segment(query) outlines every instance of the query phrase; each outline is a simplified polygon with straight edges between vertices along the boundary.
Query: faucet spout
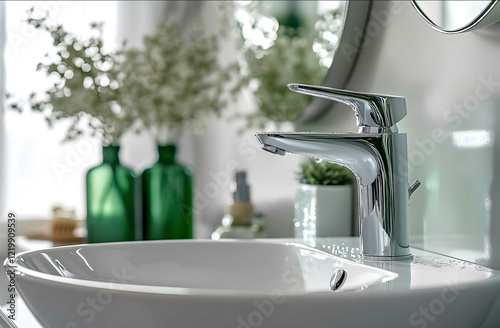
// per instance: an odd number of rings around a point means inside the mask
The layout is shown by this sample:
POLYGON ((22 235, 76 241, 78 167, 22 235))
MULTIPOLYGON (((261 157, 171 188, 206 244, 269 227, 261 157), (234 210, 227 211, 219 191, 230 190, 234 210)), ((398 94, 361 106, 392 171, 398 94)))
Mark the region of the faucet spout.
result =
POLYGON ((274 146, 265 145, 261 148, 264 150, 273 154, 277 154, 278 155, 283 156, 287 153, 285 151, 281 149, 274 146))
POLYGON ((369 145, 366 140, 359 138, 359 134, 320 134, 302 133, 261 133, 256 135, 259 140, 263 145, 263 149, 268 151, 276 149, 283 153, 289 152, 335 163, 349 168, 359 180, 362 185, 366 185, 371 184, 375 180, 380 169, 376 154, 369 145))
POLYGON ((358 185, 359 203, 358 207, 361 247, 362 254, 365 259, 386 260, 402 260, 411 259, 409 236, 409 222, 408 203, 411 189, 408 184, 407 159, 407 145, 406 134, 398 133, 349 133, 345 134, 327 133, 257 133, 257 137, 265 150, 282 155, 287 152, 324 160, 345 166, 353 172, 356 177, 358 185))

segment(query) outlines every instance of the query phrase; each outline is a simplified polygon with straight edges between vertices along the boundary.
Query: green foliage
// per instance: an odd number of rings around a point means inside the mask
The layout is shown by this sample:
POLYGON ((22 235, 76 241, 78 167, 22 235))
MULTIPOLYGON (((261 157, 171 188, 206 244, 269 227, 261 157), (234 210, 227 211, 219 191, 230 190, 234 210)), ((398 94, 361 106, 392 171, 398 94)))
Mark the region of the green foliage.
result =
POLYGON ((143 39, 143 47, 139 49, 130 49, 125 52, 126 60, 122 66, 122 72, 128 77, 122 82, 128 96, 124 97, 124 106, 136 111, 137 119, 141 121, 145 128, 152 130, 158 139, 163 131, 175 132, 184 124, 191 125, 192 130, 200 127, 205 119, 212 115, 220 115, 226 106, 225 91, 225 86, 231 79, 232 73, 237 71, 237 64, 231 64, 221 67, 217 58, 218 52, 218 44, 216 36, 208 36, 203 33, 202 26, 195 24, 185 35, 180 35, 176 25, 168 25, 161 22, 157 27, 155 33, 143 39))
POLYGON ((336 38, 341 32, 339 20, 342 19, 340 10, 336 10, 317 17, 301 17, 297 28, 289 27, 297 24, 288 26, 281 24, 287 19, 282 19, 280 24, 278 20, 272 16, 264 14, 265 1, 245 1, 238 4, 235 16, 241 31, 247 73, 240 82, 249 84, 257 103, 257 110, 248 114, 242 115, 246 120, 247 127, 263 129, 268 122, 272 121, 279 124, 293 120, 301 115, 306 107, 310 104, 312 98, 290 91, 286 85, 296 83, 317 85, 322 84, 326 75, 337 46, 336 38))
POLYGON ((301 170, 298 174, 299 182, 304 184, 317 185, 344 185, 352 183, 353 179, 353 175, 351 171, 344 167, 336 164, 325 161, 318 163, 314 160, 311 159, 302 165, 301 170))
MULTIPOLYGON (((27 23, 50 34, 57 55, 38 65, 37 70, 44 72, 47 78, 55 78, 55 83, 42 96, 32 92, 27 101, 12 101, 12 95, 8 95, 10 108, 21 112, 27 107, 33 111, 43 113, 49 126, 60 120, 69 120, 71 124, 65 140, 73 140, 86 132, 83 125, 86 121, 93 136, 100 136, 104 144, 116 144, 125 131, 133 129, 137 132, 144 130, 152 131, 158 141, 169 142, 184 123, 196 128, 202 126, 205 119, 211 115, 219 115, 226 106, 225 87, 230 80, 233 72, 237 72, 239 68, 235 63, 220 67, 218 60, 218 42, 216 36, 207 36, 203 33, 202 26, 196 25, 182 36, 175 26, 160 23, 152 35, 144 37, 142 47, 137 49, 123 47, 115 52, 105 52, 101 34, 82 41, 65 30, 62 25, 52 26, 47 23, 47 17, 34 18, 32 9, 27 23)), ((92 24, 92 29, 102 33, 102 24, 92 24)), ((238 91, 239 85, 230 90, 234 96, 238 91)))
MULTIPOLYGON (((104 50, 101 33, 102 29, 102 24, 92 24, 91 28, 98 34, 85 40, 78 40, 77 37, 65 30, 62 25, 51 26, 47 22, 47 17, 37 18, 32 17, 34 9, 31 9, 27 21, 33 28, 49 32, 56 54, 52 58, 47 55, 45 61, 38 64, 37 70, 45 73, 46 77, 54 82, 52 86, 41 95, 34 93, 30 94, 28 101, 11 101, 9 105, 11 109, 21 112, 27 107, 36 112, 41 112, 50 127, 58 120, 69 120, 71 124, 66 134, 65 140, 73 140, 84 133, 84 124, 88 125, 92 135, 99 135, 105 144, 116 143, 120 136, 133 124, 133 117, 120 106, 121 89, 120 63, 122 55, 120 51, 109 53, 104 50)), ((12 99, 12 94, 7 96, 12 99)))
POLYGON ((259 112, 249 114, 246 118, 250 126, 264 128, 265 123, 270 120, 277 122, 285 122, 297 118, 309 104, 313 98, 290 91, 287 86, 290 83, 321 84, 327 72, 327 68, 319 66, 317 56, 312 50, 313 38, 304 38, 292 37, 281 27, 278 31, 278 36, 272 47, 261 56, 249 50, 245 53, 251 77, 256 83, 257 87, 254 91, 254 95, 257 101, 259 112))

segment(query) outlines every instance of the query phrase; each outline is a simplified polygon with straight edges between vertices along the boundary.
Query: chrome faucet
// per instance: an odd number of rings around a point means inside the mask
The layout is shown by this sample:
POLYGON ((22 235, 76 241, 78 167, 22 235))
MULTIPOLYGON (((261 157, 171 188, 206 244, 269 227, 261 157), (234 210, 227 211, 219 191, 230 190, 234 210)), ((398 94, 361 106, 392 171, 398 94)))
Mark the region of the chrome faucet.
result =
POLYGON ((407 115, 405 98, 400 97, 368 94, 324 87, 294 84, 288 86, 292 91, 324 98, 349 105, 354 110, 359 128, 359 133, 261 133, 255 134, 265 150, 282 156, 289 152, 335 163, 345 166, 353 172, 358 183, 359 203, 359 220, 361 253, 364 259, 373 260, 411 260, 409 218, 409 198, 421 183, 416 180, 411 187, 408 183, 407 135, 398 131, 396 124, 407 115))

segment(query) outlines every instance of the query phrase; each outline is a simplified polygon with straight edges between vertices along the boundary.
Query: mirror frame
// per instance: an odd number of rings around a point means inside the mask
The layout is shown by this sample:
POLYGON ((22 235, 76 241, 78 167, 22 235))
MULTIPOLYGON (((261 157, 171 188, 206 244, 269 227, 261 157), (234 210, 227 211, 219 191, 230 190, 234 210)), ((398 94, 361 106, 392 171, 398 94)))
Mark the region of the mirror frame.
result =
POLYGON ((475 30, 486 27, 500 21, 500 5, 498 5, 499 0, 492 0, 488 6, 480 13, 468 24, 460 28, 453 30, 447 30, 437 25, 430 19, 427 16, 417 3, 416 0, 411 0, 411 4, 424 21, 430 26, 434 29, 442 33, 447 34, 456 34, 475 30))
MULTIPOLYGON (((339 41, 339 45, 336 50, 334 56, 333 61, 323 82, 324 86, 341 89, 345 87, 351 76, 363 45, 363 37, 366 33, 366 29, 373 0, 358 1, 350 0, 346 5, 346 11, 343 30, 339 41), (351 58, 342 53, 342 50, 347 48, 352 52, 351 58), (358 34, 362 30, 362 35, 358 34)), ((305 109, 301 116, 294 120, 294 123, 308 123, 316 121, 332 108, 333 105, 331 101, 322 98, 314 97, 310 104, 305 109)), ((300 83, 300 81, 290 81, 290 83, 300 83)))

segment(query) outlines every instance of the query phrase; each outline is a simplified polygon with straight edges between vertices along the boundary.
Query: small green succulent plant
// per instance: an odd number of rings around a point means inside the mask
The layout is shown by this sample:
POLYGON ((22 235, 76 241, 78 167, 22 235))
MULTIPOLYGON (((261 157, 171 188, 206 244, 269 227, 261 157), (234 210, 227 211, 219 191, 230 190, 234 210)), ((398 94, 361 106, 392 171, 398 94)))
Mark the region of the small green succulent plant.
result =
POLYGON ((299 182, 303 184, 318 185, 346 185, 352 183, 353 179, 353 175, 351 171, 344 167, 327 161, 317 162, 312 159, 302 164, 301 170, 298 174, 299 182))

